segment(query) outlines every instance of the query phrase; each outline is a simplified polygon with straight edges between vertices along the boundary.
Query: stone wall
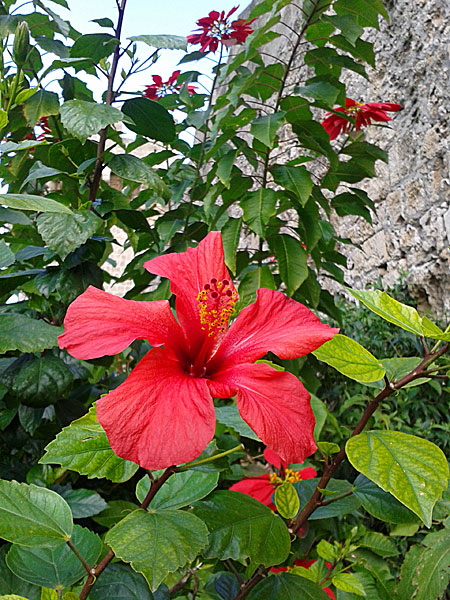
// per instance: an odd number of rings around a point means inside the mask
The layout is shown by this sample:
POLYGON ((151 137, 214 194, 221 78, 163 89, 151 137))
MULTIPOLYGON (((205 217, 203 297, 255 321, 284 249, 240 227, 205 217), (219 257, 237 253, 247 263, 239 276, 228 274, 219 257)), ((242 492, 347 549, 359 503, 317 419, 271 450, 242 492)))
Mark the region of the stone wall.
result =
MULTIPOLYGON (((361 183, 377 205, 372 227, 360 217, 335 218, 337 235, 350 238, 357 246, 345 246, 340 250, 349 258, 346 279, 349 285, 359 288, 375 283, 380 276, 385 288, 393 286, 400 278, 407 282, 422 312, 430 312, 440 318, 450 314, 450 281, 449 256, 450 231, 449 122, 450 108, 449 97, 450 69, 448 51, 450 35, 450 6, 447 0, 385 0, 390 22, 381 21, 380 31, 371 30, 368 37, 375 45, 376 69, 368 68, 369 81, 353 73, 346 76, 348 96, 359 101, 389 101, 404 104, 404 111, 395 114, 392 129, 371 127, 366 130, 366 139, 379 145, 389 153, 389 164, 377 163, 378 178, 361 183)), ((281 56, 288 51, 288 43, 284 35, 265 47, 268 53, 281 56)), ((289 6, 283 12, 283 20, 296 30, 298 13, 289 6)), ((254 0, 244 12, 245 17, 258 0, 254 0)), ((280 27, 284 34, 289 34, 289 29, 280 27)))

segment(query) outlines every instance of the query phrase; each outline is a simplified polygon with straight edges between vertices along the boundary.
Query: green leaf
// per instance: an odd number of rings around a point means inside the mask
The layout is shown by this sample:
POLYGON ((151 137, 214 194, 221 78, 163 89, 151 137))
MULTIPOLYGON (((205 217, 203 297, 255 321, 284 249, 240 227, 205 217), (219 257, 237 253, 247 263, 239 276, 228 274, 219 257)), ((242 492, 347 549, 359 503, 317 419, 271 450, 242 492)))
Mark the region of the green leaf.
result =
POLYGON ((127 121, 127 127, 134 132, 152 139, 164 142, 171 142, 176 137, 175 124, 173 118, 167 110, 157 102, 143 97, 138 97, 125 101, 122 106, 122 111, 132 122, 127 121))
POLYGON ((259 438, 242 418, 239 413, 237 406, 233 405, 234 406, 229 406, 215 407, 216 417, 217 421, 227 426, 232 428, 242 436, 248 438, 261 442, 260 438, 259 438))
POLYGON ((23 103, 24 111, 28 124, 33 127, 37 122, 40 119, 45 116, 58 115, 60 109, 58 96, 56 93, 43 90, 38 90, 23 103))
POLYGON ((149 166, 142 160, 129 154, 117 154, 109 161, 108 165, 112 172, 121 178, 145 184, 147 189, 149 189, 159 196, 169 201, 171 193, 166 185, 150 166, 149 166))
POLYGON ((354 468, 376 483, 379 487, 395 496, 399 501, 420 517, 427 527, 431 527, 432 510, 435 503, 441 498, 443 490, 447 487, 449 472, 448 465, 444 455, 440 449, 429 441, 405 433, 390 431, 368 431, 355 436, 349 439, 346 445, 347 457, 354 468))
POLYGON ((225 263, 229 270, 234 274, 236 273, 236 261, 237 249, 239 244, 243 218, 229 218, 222 229, 222 237, 225 259, 225 263))
POLYGON ((61 214, 42 214, 37 217, 37 227, 38 231, 45 243, 63 259, 71 252, 79 247, 95 234, 103 222, 102 220, 90 211, 86 210, 81 210, 69 215, 61 214))
POLYGON ((19 545, 34 547, 51 547, 69 539, 73 529, 72 515, 68 505, 56 492, 34 485, 0 480, 0 537, 19 545))
POLYGON ((341 334, 336 334, 332 339, 324 344, 313 352, 314 356, 321 361, 331 366, 346 376, 360 382, 370 382, 377 381, 383 378, 385 373, 382 363, 378 360, 368 351, 356 341, 341 334))
POLYGON ((13 574, 6 565, 5 558, 10 546, 5 544, 0 549, 0 598, 15 598, 10 594, 18 594, 30 600, 40 600, 41 596, 40 588, 27 582, 13 574))
POLYGON ((96 19, 92 19, 91 22, 94 22, 98 24, 99 26, 107 28, 112 28, 114 27, 114 23, 111 19, 107 18, 100 18, 96 19))
POLYGON ((277 259, 281 278, 286 286, 286 292, 290 297, 308 277, 307 254, 302 245, 297 239, 289 235, 279 234, 269 240, 269 245, 271 250, 277 259))
POLYGON ((9 247, 4 240, 0 240, 0 269, 7 267, 11 265, 15 262, 15 254, 11 251, 9 247))
POLYGON ((40 358, 35 357, 20 370, 14 381, 13 387, 13 391, 20 401, 28 406, 37 407, 44 407, 50 404, 55 404, 65 393, 70 387, 73 381, 73 376, 71 371, 62 360, 52 355, 47 355, 40 358))
POLYGON ((318 544, 316 548, 316 551, 319 556, 325 560, 333 562, 338 558, 335 546, 334 546, 325 540, 322 539, 318 544))
POLYGON ((380 533, 371 531, 365 534, 362 539, 358 541, 359 546, 369 549, 376 554, 382 557, 388 557, 397 556, 399 553, 392 539, 380 533))
POLYGON ((275 505, 280 515, 287 519, 291 519, 296 516, 300 508, 300 504, 297 492, 290 482, 286 482, 276 488, 275 493, 275 505))
POLYGON ((353 574, 347 573, 338 573, 332 577, 332 582, 335 586, 337 588, 350 593, 354 594, 358 596, 367 596, 361 583, 353 574))
POLYGON ((115 455, 110 446, 105 432, 97 421, 95 404, 90 410, 88 414, 73 422, 61 431, 51 443, 46 446, 46 453, 40 460, 40 464, 59 464, 65 468, 73 470, 90 478, 100 478, 104 477, 114 482, 120 483, 129 480, 137 470, 139 466, 115 455))
POLYGON ((236 309, 238 311, 252 302, 256 300, 256 293, 259 288, 276 289, 276 287, 272 273, 267 265, 263 265, 246 273, 239 286, 239 300, 236 309))
POLYGON ((60 107, 61 121, 64 127, 74 136, 82 140, 84 140, 93 135, 99 133, 102 129, 123 119, 123 113, 119 110, 111 106, 80 100, 68 100, 60 107))
POLYGON ((240 203, 243 210, 245 223, 258 235, 264 238, 265 234, 265 228, 269 220, 276 212, 277 193, 271 189, 261 188, 255 191, 250 192, 244 196, 240 203))
POLYGON ((152 600, 155 598, 151 592, 145 579, 143 576, 133 571, 128 565, 117 563, 108 566, 96 583, 89 595, 90 600, 104 600, 108 599, 121 600, 152 600))
POLYGON ((41 196, 25 194, 0 194, 0 203, 9 207, 9 208, 21 210, 28 210, 45 213, 55 213, 72 214, 71 210, 67 207, 59 202, 41 196))
POLYGON ((417 516, 396 499, 393 495, 383 490, 370 480, 360 473, 354 482, 354 494, 359 500, 366 511, 377 519, 393 523, 398 523, 402 524, 418 522, 417 516))
POLYGON ((32 221, 24 214, 19 211, 13 210, 8 209, 0 206, 0 222, 6 222, 12 224, 31 225, 32 221))
POLYGON ((134 42, 142 42, 154 48, 161 49, 167 49, 182 50, 187 51, 187 38, 182 36, 172 35, 139 35, 127 38, 134 42))
POLYGON ((337 443, 328 442, 322 441, 324 442, 318 442, 317 444, 320 451, 320 452, 326 456, 331 456, 331 455, 339 452, 340 451, 340 447, 337 443))
POLYGON ((190 513, 174 510, 158 510, 158 512, 148 512, 138 509, 121 521, 106 534, 105 541, 120 559, 131 564, 134 570, 142 573, 148 582, 152 590, 155 590, 167 575, 182 567, 189 561, 193 560, 197 555, 207 544, 207 529, 200 519, 190 513))
MULTIPOLYGON (((219 473, 206 473, 198 471, 187 471, 173 474, 158 492, 149 505, 150 509, 175 509, 185 507, 202 498, 208 495, 217 485, 219 473)), ((138 483, 136 487, 136 496, 142 504, 150 488, 150 479, 146 474, 138 483)))
POLYGON ((92 490, 82 489, 70 489, 59 492, 69 505, 74 519, 91 517, 91 516, 96 515, 106 509, 108 505, 98 493, 92 490))
MULTIPOLYGON (((360 506, 359 500, 352 493, 351 495, 335 500, 326 506, 322 506, 316 509, 309 518, 311 520, 325 519, 343 515, 355 512, 360 506)), ((302 508, 309 500, 316 488, 319 482, 319 478, 315 478, 297 482, 293 484, 299 496, 300 502, 302 508)), ((335 495, 351 492, 353 486, 345 480, 331 479, 326 488, 327 492, 335 492, 330 496, 330 500, 335 495)))
POLYGON ((123 519, 128 514, 136 509, 136 504, 122 500, 113 500, 108 503, 106 508, 99 514, 93 517, 93 520, 97 523, 109 529, 123 519))
POLYGON ((423 542, 430 546, 421 556, 416 568, 416 575, 413 580, 417 587, 415 591, 414 600, 436 600, 443 597, 443 595, 448 588, 450 577, 450 539, 449 530, 445 529, 427 536, 423 542), (432 536, 428 543, 426 539, 432 536))
MULTIPOLYGON (((73 584, 85 576, 86 572, 78 558, 67 545, 63 544, 53 548, 29 548, 13 545, 6 556, 6 561, 10 570, 19 577, 35 585, 43 586, 54 589, 60 587, 62 588, 73 584)), ((102 547, 100 538, 94 533, 83 527, 75 524, 71 541, 89 565, 94 565, 99 557, 102 547)))
POLYGON ((39 320, 33 319, 24 315, 14 314, 0 314, 0 353, 17 350, 24 352, 40 352, 58 345, 57 337, 64 331, 61 327, 55 327, 39 320))
POLYGON ((364 30, 358 23, 355 15, 347 14, 349 15, 324 15, 321 20, 332 24, 333 26, 341 31, 343 36, 353 45, 354 45, 356 41, 362 34, 364 30))
POLYGON ((271 148, 275 140, 276 133, 285 120, 285 111, 279 111, 279 112, 259 117, 251 122, 250 133, 259 141, 269 148, 271 148))
POLYGON ((202 553, 205 558, 212 558, 242 560, 249 558, 254 563, 269 566, 283 562, 288 556, 290 545, 290 539, 288 531, 283 521, 264 505, 251 497, 238 492, 226 491, 219 491, 212 494, 209 499, 195 504, 194 513, 204 521, 210 533, 208 548, 202 553))
POLYGON ((383 0, 340 0, 334 4, 335 13, 347 15, 346 14, 354 15, 361 27, 372 27, 379 29, 378 21, 381 14, 387 21, 389 19, 388 14, 383 4, 383 0))
POLYGON ((255 586, 248 596, 248 600, 329 600, 329 596, 315 583, 303 577, 288 573, 281 573, 274 576, 269 576, 255 586))
POLYGON ((413 594, 418 590, 415 582, 417 575, 417 570, 422 561, 422 555, 427 551, 423 547, 415 545, 410 548, 406 555, 401 568, 401 572, 400 581, 396 591, 396 600, 409 600, 414 597, 413 594))
POLYGON ((337 79, 336 84, 326 78, 326 76, 319 76, 309 80, 305 86, 299 86, 296 90, 297 93, 321 102, 331 107, 336 103, 341 92, 341 86, 337 86, 337 79))
POLYGON ((294 193, 303 207, 310 197, 313 185, 310 174, 303 165, 295 167, 287 165, 283 165, 271 169, 275 182, 285 188, 285 189, 294 193))
POLYGON ((111 55, 114 50, 116 45, 119 44, 119 40, 110 34, 104 33, 94 33, 90 34, 85 34, 77 38, 70 49, 70 58, 88 58, 93 62, 97 63, 111 55))

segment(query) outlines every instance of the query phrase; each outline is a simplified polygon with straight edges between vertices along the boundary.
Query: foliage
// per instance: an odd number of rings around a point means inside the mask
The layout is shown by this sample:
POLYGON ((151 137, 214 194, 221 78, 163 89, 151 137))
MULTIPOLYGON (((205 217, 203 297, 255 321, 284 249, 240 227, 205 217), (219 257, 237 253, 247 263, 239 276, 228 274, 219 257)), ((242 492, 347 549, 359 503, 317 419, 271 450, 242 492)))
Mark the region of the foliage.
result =
POLYGON ((184 37, 146 33, 124 41, 121 30, 127 0, 118 1, 117 25, 107 17, 94 19, 100 31, 82 35, 56 13, 66 0, 34 0, 31 7, 7 0, 0 3, 1 74, 0 83, 1 164, 0 319, 0 598, 84 600, 116 596, 121 600, 185 598, 224 600, 329 597, 434 600, 443 596, 450 572, 448 465, 442 453, 448 446, 443 397, 448 390, 448 332, 417 312, 409 299, 379 291, 351 291, 361 304, 357 309, 334 300, 323 283, 327 278, 343 284, 346 260, 331 222, 344 215, 358 215, 370 222, 374 204, 359 183, 375 175, 376 160, 387 161, 385 150, 364 141, 364 132, 352 131, 333 142, 319 121, 327 111, 351 123, 351 118, 333 106, 347 106, 343 75, 348 69, 366 78, 365 64, 375 67, 373 47, 364 34, 388 16, 381 0, 263 0, 255 6, 248 22, 236 20, 220 42, 205 38, 213 21, 230 17, 214 12, 198 22, 203 33, 189 37, 206 48, 221 47, 209 94, 202 93, 200 62, 216 53, 190 50, 184 37), (116 356, 79 361, 57 345, 68 306, 90 286, 107 289, 134 301, 168 300, 175 307, 167 280, 144 270, 143 263, 163 254, 183 252, 216 230, 221 230, 226 263, 240 292, 236 313, 254 301, 258 287, 278 290, 341 326, 341 332, 307 358, 283 360, 269 353, 261 362, 299 378, 312 394, 317 452, 302 465, 277 464, 269 474, 259 437, 240 416, 233 398, 217 399, 215 437, 195 461, 150 473, 114 453, 96 414, 95 401, 121 385, 150 347, 142 338, 116 356), (156 100, 133 90, 133 74, 157 63, 160 50, 187 49, 181 64, 187 67, 156 100), (271 57, 266 44, 279 37, 288 4, 300 23, 287 55, 271 57), (228 488, 246 475, 273 490, 266 504, 228 488), (85 75, 97 76, 105 85, 102 102, 95 102, 85 75), (133 255, 121 273, 115 268, 119 247, 133 255), (313 465, 319 476, 303 480, 300 471, 313 465), (287 143, 296 146, 296 158, 289 158, 287 143))

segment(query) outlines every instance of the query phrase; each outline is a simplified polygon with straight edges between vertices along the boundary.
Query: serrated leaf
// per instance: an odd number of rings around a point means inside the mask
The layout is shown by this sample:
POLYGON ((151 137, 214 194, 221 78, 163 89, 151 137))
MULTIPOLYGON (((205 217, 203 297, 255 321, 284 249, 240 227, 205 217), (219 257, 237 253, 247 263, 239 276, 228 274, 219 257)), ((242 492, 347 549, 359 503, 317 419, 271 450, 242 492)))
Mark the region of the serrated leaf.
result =
POLYGON ((158 141, 166 142, 170 142, 176 137, 175 124, 173 118, 167 110, 157 102, 143 97, 138 97, 125 101, 122 106, 122 111, 131 121, 127 121, 127 127, 134 132, 158 141))
POLYGON ((341 334, 336 334, 332 339, 313 352, 314 356, 321 361, 328 364, 346 376, 360 382, 372 382, 377 381, 383 378, 385 373, 382 363, 378 360, 367 350, 356 341, 341 334))
POLYGON ((336 554, 336 550, 334 546, 325 540, 321 540, 318 544, 316 548, 317 554, 322 558, 331 562, 335 561, 338 558, 336 554))
POLYGON ((56 93, 43 90, 38 90, 33 95, 23 102, 24 111, 27 121, 30 126, 34 126, 38 120, 44 117, 58 114, 60 109, 58 96, 56 93))
POLYGON ((90 410, 88 414, 73 422, 61 431, 51 443, 46 446, 46 454, 38 461, 42 464, 59 464, 65 468, 73 470, 90 478, 100 478, 104 477, 114 482, 124 482, 131 478, 138 469, 138 465, 120 458, 112 451, 105 432, 97 421, 95 404, 90 410))
POLYGON ((304 206, 310 197, 313 185, 310 174, 304 166, 295 166, 284 165, 271 169, 275 182, 295 194, 302 206, 304 206))
POLYGON ((25 581, 13 574, 6 565, 5 558, 10 546, 5 544, 0 549, 0 598, 14 598, 14 594, 19 594, 29 600, 40 600, 41 594, 40 588, 25 581))
POLYGON ((34 547, 51 547, 60 544, 70 538, 73 528, 72 516, 69 506, 59 495, 52 491, 35 485, 0 480, 0 537, 19 545, 34 547))
POLYGON ((207 558, 212 558, 242 560, 248 557, 254 563, 269 566, 283 562, 289 553, 290 543, 289 533, 283 521, 264 505, 251 497, 238 492, 226 491, 218 491, 211 495, 209 499, 195 504, 194 513, 204 521, 210 533, 208 547, 202 554, 207 558))
POLYGON ((69 253, 78 248, 97 232, 103 221, 89 210, 81 210, 69 215, 53 214, 42 214, 37 217, 37 227, 38 231, 45 243, 63 259, 65 259, 69 253))
POLYGON ((91 600, 103 600, 115 598, 113 600, 153 600, 154 598, 144 577, 138 573, 134 572, 128 565, 116 563, 108 566, 96 583, 89 595, 91 600))
POLYGON ((361 583, 353 574, 347 573, 338 573, 332 577, 332 582, 337 588, 350 593, 354 594, 358 596, 367 596, 361 583))
POLYGON ((278 262, 279 270, 282 281, 285 283, 287 293, 290 297, 308 277, 307 254, 302 245, 297 239, 289 235, 280 234, 268 240, 270 248, 278 262))
POLYGON ((10 208, 20 210, 27 210, 45 213, 55 213, 72 214, 72 211, 64 205, 51 199, 35 195, 23 194, 0 194, 0 203, 9 207, 10 208))
POLYGON ((112 172, 122 178, 144 184, 157 195, 167 200, 171 198, 171 193, 167 186, 151 167, 146 164, 143 160, 129 154, 119 154, 113 156, 108 165, 112 172))
POLYGON ((55 404, 68 389, 71 385, 73 381, 73 376, 71 371, 62 360, 52 355, 47 355, 40 358, 35 357, 20 370, 13 383, 13 393, 26 405, 34 407, 44 407, 50 404, 55 404))
POLYGON ((414 596, 414 600, 436 600, 442 596, 448 588, 450 577, 450 538, 449 531, 447 529, 431 534, 434 540, 428 543, 429 547, 421 556, 420 562, 417 566, 416 575, 412 580, 416 585, 417 590, 414 596))
POLYGON ((379 487, 372 481, 360 473, 354 482, 354 494, 359 500, 366 511, 377 519, 391 523, 408 524, 414 524, 418 522, 417 516, 396 499, 393 495, 385 491, 379 487))
POLYGON ((285 113, 283 110, 278 112, 260 117, 252 121, 250 129, 251 134, 259 141, 269 148, 271 148, 275 140, 276 133, 284 121, 285 113))
POLYGON ((427 527, 431 526, 432 511, 435 503, 441 498, 443 490, 447 487, 449 472, 448 464, 442 451, 429 441, 402 432, 386 431, 368 431, 355 436, 349 439, 346 445, 347 457, 354 468, 376 483, 379 487, 395 496, 399 501, 420 517, 427 527))
POLYGON ((300 504, 297 492, 290 482, 285 482, 276 488, 274 497, 277 510, 281 516, 287 519, 291 519, 296 516, 300 508, 300 504))
MULTIPOLYGON (((187 506, 208 495, 217 485, 219 473, 206 473, 198 471, 188 471, 177 473, 171 476, 151 502, 149 508, 154 510, 158 509, 175 509, 187 506)), ((148 476, 144 476, 138 483, 136 487, 136 496, 142 504, 150 488, 150 480, 148 476)))
MULTIPOLYGON (((33 584, 53 589, 65 587, 73 584, 85 576, 86 572, 79 559, 65 543, 53 548, 29 548, 13 545, 6 556, 6 561, 9 569, 19 577, 33 584)), ((99 557, 102 547, 100 538, 94 533, 85 528, 75 525, 71 539, 73 544, 89 565, 94 565, 99 557)))
POLYGON ((74 136, 82 140, 84 140, 93 135, 99 133, 102 129, 119 121, 123 120, 123 113, 119 110, 111 106, 80 100, 67 100, 60 108, 61 121, 64 127, 74 136))
POLYGON ((410 548, 406 555, 401 568, 401 572, 400 581, 396 591, 396 600, 409 600, 414 597, 413 595, 417 588, 414 582, 417 575, 417 570, 422 561, 422 555, 426 552, 426 548, 416 545, 410 548))
POLYGON ((369 549, 376 554, 382 557, 388 557, 397 556, 399 553, 393 541, 389 537, 377 532, 369 531, 359 540, 358 544, 362 547, 369 549))
POLYGON ((14 314, 0 314, 0 353, 17 350, 24 352, 40 352, 58 345, 57 339, 63 330, 61 327, 55 327, 37 319, 33 319, 24 315, 14 314))
POLYGON ((105 541, 122 560, 131 564, 134 570, 142 573, 148 582, 152 590, 155 590, 166 576, 180 568, 193 559, 207 544, 207 530, 203 522, 191 513, 175 510, 160 510, 156 512, 148 512, 138 509, 126 517, 106 534, 105 541))
POLYGON ((260 438, 259 438, 242 418, 239 413, 237 406, 231 406, 215 407, 216 417, 217 421, 229 427, 231 427, 242 436, 248 438, 261 442, 260 438))
POLYGON ((243 210, 245 223, 256 233, 262 237, 265 235, 265 228, 269 220, 276 212, 276 207, 277 195, 275 191, 270 189, 261 188, 253 192, 249 192, 240 203, 243 210))
POLYGON ((182 36, 172 35, 139 35, 137 36, 132 36, 128 39, 135 42, 142 42, 154 48, 161 49, 167 49, 182 50, 187 51, 187 38, 182 36))
POLYGON ((271 576, 266 578, 255 586, 248 596, 248 600, 329 600, 329 597, 319 585, 303 577, 288 573, 280 573, 275 576, 271 576))

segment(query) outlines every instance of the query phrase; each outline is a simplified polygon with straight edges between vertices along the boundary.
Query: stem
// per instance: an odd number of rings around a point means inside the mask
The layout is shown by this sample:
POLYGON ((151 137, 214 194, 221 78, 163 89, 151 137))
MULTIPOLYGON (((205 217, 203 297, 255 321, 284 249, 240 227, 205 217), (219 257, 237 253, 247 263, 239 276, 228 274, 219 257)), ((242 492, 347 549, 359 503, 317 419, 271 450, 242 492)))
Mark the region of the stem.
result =
MULTIPOLYGON (((120 4, 117 3, 119 13, 117 26, 115 30, 115 35, 118 41, 114 49, 112 65, 108 78, 108 85, 106 93, 106 104, 110 106, 114 99, 114 94, 113 87, 120 56, 120 39, 123 22, 125 8, 127 0, 121 0, 120 4)), ((106 143, 108 127, 108 126, 101 130, 97 150, 97 157, 92 181, 90 185, 89 201, 94 202, 96 198, 100 182, 103 169, 103 162, 102 158, 106 143)))
POLYGON ((237 446, 230 449, 214 455, 210 457, 189 463, 181 467, 178 467, 177 470, 179 472, 185 471, 191 468, 214 461, 215 460, 231 454, 235 452, 243 449, 242 443, 237 446))
POLYGON ((89 565, 77 549, 73 544, 70 539, 66 541, 66 542, 68 546, 74 553, 80 561, 88 574, 89 576, 91 573, 91 568, 89 565))
POLYGON ((14 77, 13 84, 11 92, 6 109, 6 113, 8 113, 14 101, 16 96, 22 69, 23 68, 19 67, 15 76, 14 77))
POLYGON ((326 506, 334 502, 350 495, 353 493, 353 489, 351 489, 347 491, 340 494, 337 494, 331 497, 330 499, 321 501, 319 506, 326 506))

